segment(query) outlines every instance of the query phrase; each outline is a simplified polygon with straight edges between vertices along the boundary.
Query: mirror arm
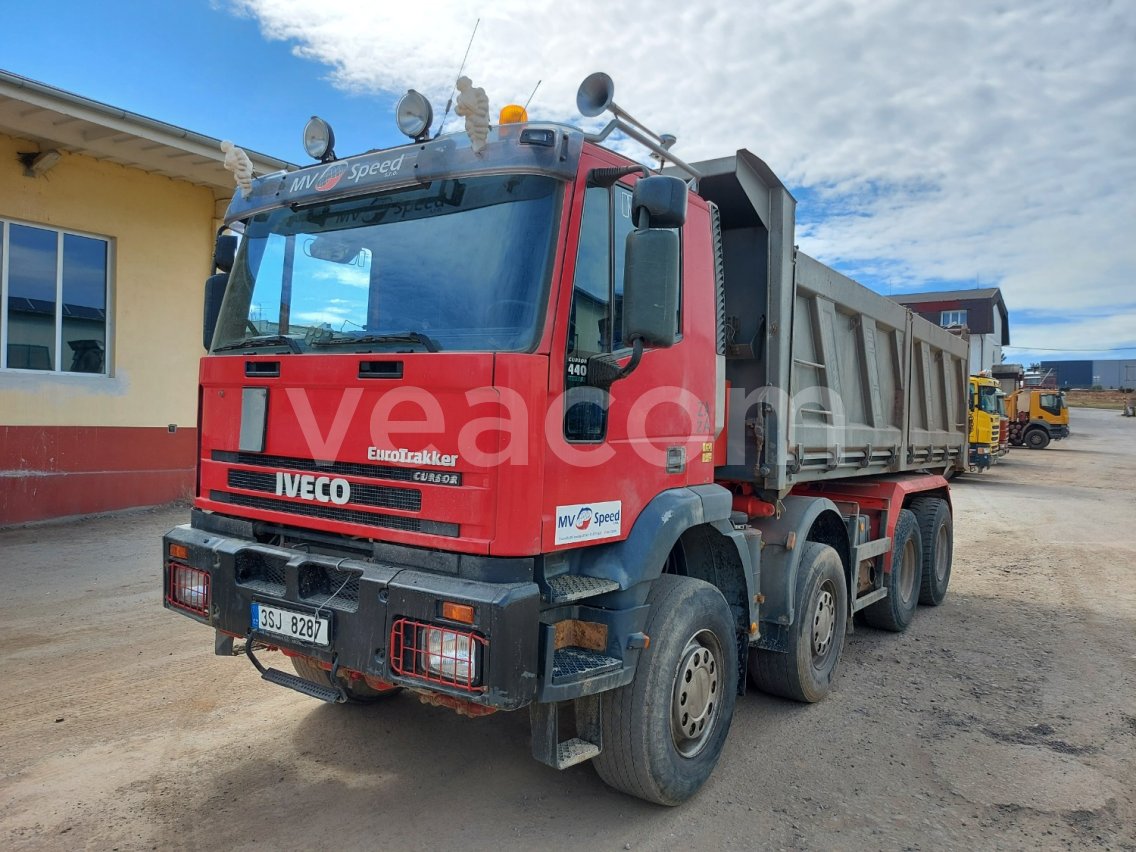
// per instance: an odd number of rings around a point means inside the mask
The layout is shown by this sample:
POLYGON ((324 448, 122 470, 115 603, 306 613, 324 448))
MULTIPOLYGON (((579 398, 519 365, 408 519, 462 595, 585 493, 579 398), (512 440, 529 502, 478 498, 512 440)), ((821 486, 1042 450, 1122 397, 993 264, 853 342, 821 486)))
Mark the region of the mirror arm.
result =
POLYGON ((608 390, 615 382, 627 377, 638 367, 642 359, 644 348, 642 339, 637 337, 632 344, 633 348, 631 357, 625 366, 620 367, 613 353, 605 353, 591 357, 588 361, 586 384, 590 386, 608 390))

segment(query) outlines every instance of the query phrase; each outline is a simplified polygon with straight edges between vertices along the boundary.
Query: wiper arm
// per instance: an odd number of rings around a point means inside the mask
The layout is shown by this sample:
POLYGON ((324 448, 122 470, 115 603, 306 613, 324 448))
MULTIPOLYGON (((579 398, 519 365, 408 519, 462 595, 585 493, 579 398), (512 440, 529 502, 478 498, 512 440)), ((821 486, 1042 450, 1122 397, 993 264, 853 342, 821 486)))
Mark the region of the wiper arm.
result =
POLYGON ((402 332, 385 334, 367 334, 356 336, 332 337, 312 341, 312 345, 325 346, 333 346, 378 343, 414 343, 419 345, 429 352, 438 352, 441 348, 437 341, 425 334, 415 331, 402 332))
POLYGON ((272 346, 284 346, 294 353, 298 354, 304 351, 296 339, 283 335, 264 335, 247 338, 242 341, 225 344, 211 350, 212 353, 250 348, 260 348, 272 346))

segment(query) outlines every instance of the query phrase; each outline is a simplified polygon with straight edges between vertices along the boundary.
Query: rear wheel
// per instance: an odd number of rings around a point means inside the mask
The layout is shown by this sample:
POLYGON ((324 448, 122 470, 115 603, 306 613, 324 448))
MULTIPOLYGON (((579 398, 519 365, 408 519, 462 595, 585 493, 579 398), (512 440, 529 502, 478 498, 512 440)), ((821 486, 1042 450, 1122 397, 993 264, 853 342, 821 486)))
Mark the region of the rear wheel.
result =
POLYGON ((737 632, 730 609, 718 588, 695 578, 665 575, 656 580, 648 597, 650 612, 645 630, 651 641, 640 657, 634 680, 628 685, 602 694, 600 718, 603 748, 593 762, 600 777, 609 786, 645 800, 672 806, 685 801, 700 789, 716 765, 731 723, 738 680, 737 632))
POLYGON ((953 554, 953 518, 947 501, 934 497, 922 497, 912 501, 910 508, 915 515, 923 545, 922 555, 923 567, 919 595, 919 604, 938 606, 945 597, 950 578, 953 554))
POLYGON ((1050 437, 1047 431, 1041 428, 1034 428, 1026 432, 1024 438, 1026 446, 1031 449, 1043 449, 1047 447, 1050 442, 1050 437))
POLYGON ((907 628, 913 617, 919 601, 921 579, 923 572, 923 544, 918 523, 912 510, 904 509, 900 513, 895 529, 892 554, 891 571, 885 578, 888 595, 883 599, 863 609, 864 620, 873 627, 894 632, 901 632, 907 628))
POLYGON ((749 657, 749 672, 755 684, 764 692, 804 702, 818 702, 830 691, 842 650, 847 627, 848 609, 847 586, 842 562, 833 547, 815 542, 805 542, 797 574, 796 596, 799 606, 797 618, 790 630, 787 653, 757 649, 749 657))
POLYGON ((362 679, 352 679, 342 676, 333 681, 330 671, 325 669, 316 662, 306 657, 291 657, 292 664, 299 676, 314 683, 334 688, 338 686, 343 688, 349 700, 356 703, 370 703, 393 695, 400 691, 398 687, 382 690, 374 689, 362 679))

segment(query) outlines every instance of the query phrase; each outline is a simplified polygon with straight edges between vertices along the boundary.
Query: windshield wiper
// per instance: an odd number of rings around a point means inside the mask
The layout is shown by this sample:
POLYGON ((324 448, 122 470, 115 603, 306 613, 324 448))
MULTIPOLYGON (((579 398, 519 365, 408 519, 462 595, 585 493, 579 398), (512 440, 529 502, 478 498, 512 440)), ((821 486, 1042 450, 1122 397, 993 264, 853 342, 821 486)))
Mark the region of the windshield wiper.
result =
POLYGON ((211 349, 212 353, 235 350, 239 349, 284 346, 293 353, 302 353, 303 349, 295 339, 284 335, 265 335, 247 338, 241 341, 226 344, 211 349))
POLYGON ((441 347, 434 339, 420 332, 412 331, 384 334, 367 334, 355 336, 329 337, 312 341, 312 345, 325 346, 334 346, 379 343, 413 343, 419 345, 429 352, 439 352, 441 347))

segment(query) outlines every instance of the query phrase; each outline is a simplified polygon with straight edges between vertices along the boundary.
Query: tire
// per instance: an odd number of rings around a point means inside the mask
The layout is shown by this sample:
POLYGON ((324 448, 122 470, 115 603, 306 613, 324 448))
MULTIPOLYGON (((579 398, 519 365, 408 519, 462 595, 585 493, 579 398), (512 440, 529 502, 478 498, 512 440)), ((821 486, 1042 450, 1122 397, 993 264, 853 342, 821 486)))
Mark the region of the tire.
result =
POLYGON ((1046 448, 1050 442, 1050 437, 1048 432, 1041 428, 1033 428, 1025 433, 1024 439, 1026 446, 1030 449, 1038 450, 1046 448))
POLYGON ((631 796, 673 807, 692 797, 702 786, 717 764, 732 720, 738 681, 737 628, 725 598, 714 585, 692 578, 664 574, 655 581, 647 599, 650 609, 645 630, 651 641, 640 656, 635 677, 630 684, 600 695, 601 752, 592 762, 604 783, 631 796))
POLYGON ((885 578, 888 590, 886 597, 862 610, 866 623, 874 628, 896 632, 902 632, 909 626, 919 602, 923 559, 923 543, 916 517, 911 510, 902 509, 895 528, 892 555, 892 570, 885 578))
POLYGON ((937 607, 945 597, 949 583, 953 559, 953 519, 948 502, 934 496, 914 499, 909 507, 915 515, 922 541, 923 568, 918 603, 937 607))
POLYGON ((300 677, 322 686, 342 686, 350 702, 355 703, 371 703, 392 696, 398 692, 400 688, 396 687, 386 690, 378 690, 374 689, 361 679, 338 678, 338 683, 333 682, 330 671, 325 669, 313 660, 305 657, 291 657, 292 663, 296 672, 300 677))
POLYGON ((848 610, 848 591, 843 564, 833 547, 815 542, 805 542, 799 565, 796 582, 797 615, 789 633, 787 653, 756 649, 749 656, 749 673, 756 686, 764 692, 798 701, 811 703, 819 701, 830 691, 842 652, 847 628, 848 610))

